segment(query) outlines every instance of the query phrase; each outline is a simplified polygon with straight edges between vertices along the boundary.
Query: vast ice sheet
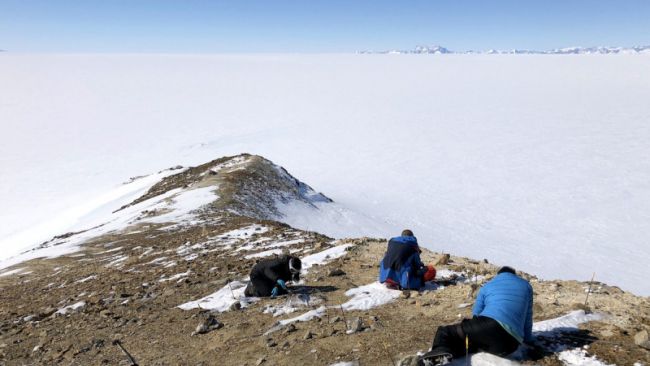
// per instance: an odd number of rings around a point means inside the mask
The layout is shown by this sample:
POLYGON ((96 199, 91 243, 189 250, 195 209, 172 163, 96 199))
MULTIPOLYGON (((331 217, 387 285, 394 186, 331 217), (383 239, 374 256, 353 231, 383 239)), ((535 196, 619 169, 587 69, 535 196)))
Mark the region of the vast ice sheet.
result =
POLYGON ((512 265, 547 278, 589 279, 595 269, 596 278, 645 295, 650 294, 649 274, 650 239, 650 123, 650 79, 648 55, 521 56, 457 55, 426 56, 354 55, 24 55, 4 53, 0 56, 0 200, 0 245, 3 257, 68 230, 58 216, 110 191, 131 176, 151 173, 178 164, 198 164, 223 155, 249 152, 264 155, 351 211, 323 212, 312 221, 294 213, 287 222, 339 236, 365 234, 391 236, 406 226, 414 230, 422 244, 435 250, 488 259, 492 262, 512 265), (347 225, 343 231, 328 223, 322 216, 347 225), (28 235, 34 226, 49 228, 36 235, 28 235))

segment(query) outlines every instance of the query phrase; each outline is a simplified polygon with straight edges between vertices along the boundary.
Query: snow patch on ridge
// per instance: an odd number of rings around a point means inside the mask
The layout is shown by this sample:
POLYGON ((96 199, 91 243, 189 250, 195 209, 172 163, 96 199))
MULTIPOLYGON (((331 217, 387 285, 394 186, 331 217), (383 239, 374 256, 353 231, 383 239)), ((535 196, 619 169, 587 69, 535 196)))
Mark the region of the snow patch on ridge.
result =
POLYGON ((23 268, 18 268, 0 273, 0 277, 8 276, 16 274, 26 274, 23 272, 27 270, 27 267, 21 267, 23 268))
POLYGON ((251 254, 245 256, 245 259, 259 258, 266 257, 274 255, 278 255, 282 254, 283 250, 281 249, 272 249, 270 250, 269 250, 257 253, 251 254))
POLYGON ((257 298, 249 298, 244 296, 245 289, 247 285, 247 281, 233 281, 226 285, 216 292, 195 301, 191 301, 180 305, 178 307, 184 310, 189 310, 197 308, 221 312, 227 311, 234 303, 239 302, 242 308, 247 307, 250 303, 260 300, 257 298))
MULTIPOLYGON (((469 356, 470 360, 470 364, 473 366, 513 366, 520 365, 519 363, 508 359, 499 357, 488 353, 477 353, 469 356)), ((467 363, 467 357, 462 357, 451 362, 448 366, 465 366, 467 363)))
POLYGON ((235 239, 248 239, 254 234, 262 234, 268 232, 269 228, 262 225, 254 224, 226 232, 219 235, 218 238, 235 239))
POLYGON ((74 282, 75 283, 83 283, 97 278, 97 275, 90 275, 90 276, 83 278, 74 282))
POLYGON ((309 311, 298 316, 293 318, 282 320, 279 323, 283 326, 296 322, 303 322, 311 320, 317 317, 321 317, 325 314, 326 310, 326 306, 320 306, 319 308, 309 311))
POLYGON ((594 356, 589 356, 584 349, 573 349, 571 350, 563 351, 558 355, 558 359, 563 362, 565 366, 610 366, 610 364, 607 364, 599 360, 594 356))
POLYGON ((336 246, 314 254, 305 257, 301 259, 302 263, 302 268, 303 272, 315 265, 322 265, 332 260, 340 257, 345 255, 347 248, 352 247, 354 244, 345 244, 336 246))
POLYGON ((309 306, 313 306, 322 303, 324 299, 318 298, 314 298, 307 294, 298 294, 295 296, 288 296, 287 300, 283 303, 279 305, 268 305, 264 307, 263 313, 271 314, 275 317, 292 313, 296 311, 300 308, 304 308, 309 306))
POLYGON ((389 289, 385 285, 378 282, 373 282, 373 283, 348 290, 345 294, 353 298, 341 305, 343 309, 347 311, 356 310, 367 310, 387 304, 399 298, 401 291, 389 289))
POLYGON ((536 322, 533 325, 533 332, 540 334, 557 331, 559 329, 569 329, 574 328, 577 330, 578 325, 584 323, 591 321, 595 321, 603 319, 604 315, 597 313, 592 313, 588 314, 581 310, 577 310, 560 317, 552 319, 536 322))
POLYGON ((80 301, 78 302, 73 304, 62 308, 56 311, 56 314, 64 315, 68 313, 69 312, 75 312, 86 306, 86 305, 85 301, 80 301))
POLYGON ((244 169, 245 165, 251 161, 251 156, 237 156, 230 159, 223 163, 217 165, 211 168, 203 174, 211 173, 212 174, 217 174, 223 170, 233 171, 238 170, 244 169))

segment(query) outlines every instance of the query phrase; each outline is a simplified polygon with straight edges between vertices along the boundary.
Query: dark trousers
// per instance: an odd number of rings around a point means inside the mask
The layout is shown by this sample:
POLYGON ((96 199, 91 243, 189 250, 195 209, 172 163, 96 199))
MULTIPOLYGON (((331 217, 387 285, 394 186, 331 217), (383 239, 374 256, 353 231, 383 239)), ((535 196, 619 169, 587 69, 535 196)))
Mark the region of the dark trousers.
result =
POLYGON ((519 347, 519 342, 512 336, 496 321, 490 318, 478 316, 471 319, 465 319, 460 323, 452 325, 439 327, 434 338, 432 346, 432 351, 443 353, 449 353, 456 357, 464 356, 466 352, 466 336, 468 337, 469 343, 469 353, 486 352, 501 356, 507 355, 515 351, 519 347))
MULTIPOLYGON (((264 276, 253 276, 250 278, 250 282, 247 286, 245 290, 245 295, 249 297, 270 297, 273 289, 277 285, 272 280, 264 276)), ((278 295, 282 295, 287 293, 286 291, 278 286, 278 295)))

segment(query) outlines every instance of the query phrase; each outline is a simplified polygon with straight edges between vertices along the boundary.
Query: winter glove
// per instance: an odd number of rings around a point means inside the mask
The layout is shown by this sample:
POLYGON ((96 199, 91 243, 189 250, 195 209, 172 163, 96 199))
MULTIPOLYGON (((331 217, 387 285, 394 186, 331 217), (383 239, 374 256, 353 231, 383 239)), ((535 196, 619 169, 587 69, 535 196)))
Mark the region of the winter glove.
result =
POLYGON ((277 286, 273 288, 271 293, 271 297, 273 298, 277 296, 278 295, 278 291, 279 291, 277 286))
POLYGON ((279 280, 278 278, 277 283, 282 289, 287 290, 288 290, 286 284, 284 280, 280 279, 279 280))

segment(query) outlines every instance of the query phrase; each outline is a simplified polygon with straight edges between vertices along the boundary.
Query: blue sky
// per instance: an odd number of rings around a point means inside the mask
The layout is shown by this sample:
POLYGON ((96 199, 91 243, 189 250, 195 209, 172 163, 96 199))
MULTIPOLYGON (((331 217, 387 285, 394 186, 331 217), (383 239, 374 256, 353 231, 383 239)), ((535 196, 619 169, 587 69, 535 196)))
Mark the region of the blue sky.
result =
POLYGON ((626 46, 650 44, 650 0, 500 0, 496 1, 430 0, 404 1, 388 0, 306 0, 302 1, 244 0, 223 1, 187 0, 0 0, 0 49, 18 52, 176 52, 352 52, 358 50, 410 49, 419 44, 439 44, 454 50, 527 48, 532 49, 547 49, 556 47, 605 45, 626 46))

